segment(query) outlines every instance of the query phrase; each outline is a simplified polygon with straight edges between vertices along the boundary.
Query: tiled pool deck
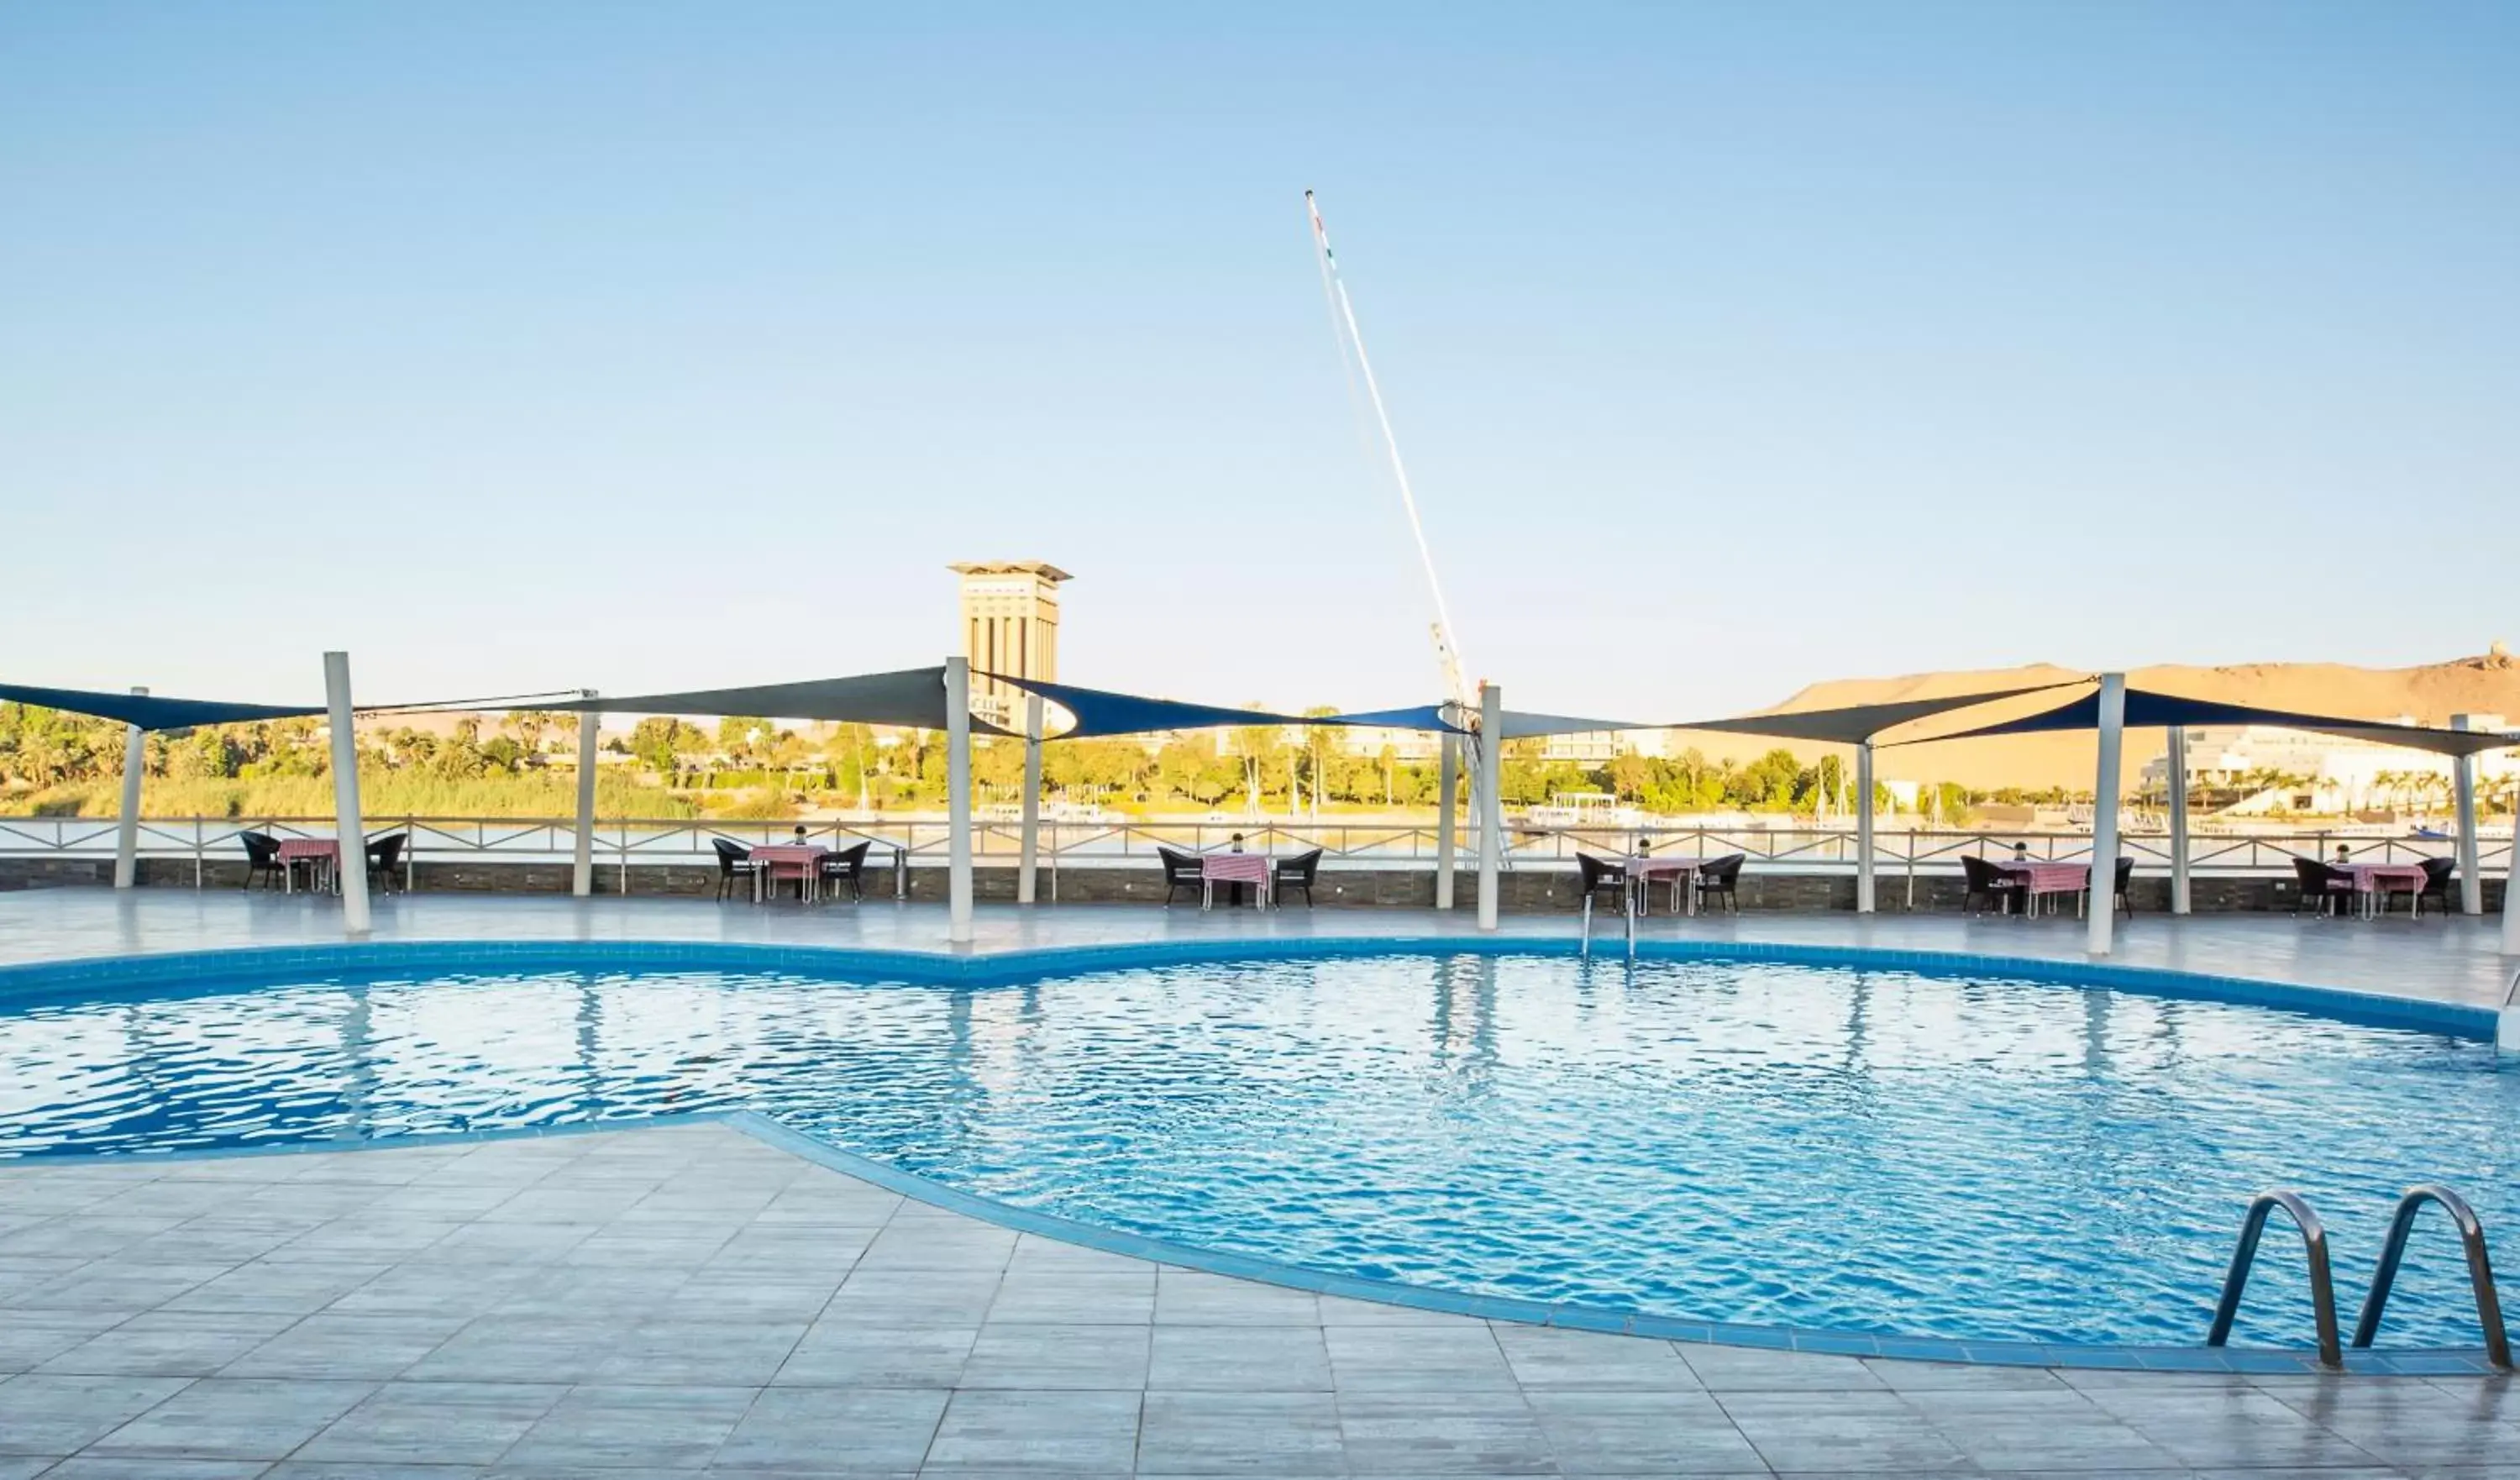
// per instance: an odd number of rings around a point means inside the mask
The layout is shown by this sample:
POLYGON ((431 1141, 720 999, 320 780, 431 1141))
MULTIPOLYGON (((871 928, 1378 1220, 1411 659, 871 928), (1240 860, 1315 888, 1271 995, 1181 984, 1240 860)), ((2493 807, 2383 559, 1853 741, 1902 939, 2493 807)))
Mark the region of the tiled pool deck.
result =
MULTIPOLYGON (((724 1123, 469 1144, 0 1169, 0 1476, 388 1480, 734 1475, 2077 1475, 2430 1476, 2520 1480, 2520 1390, 2507 1377, 2180 1373, 1945 1365, 1675 1343, 1401 1309, 1225 1278, 1041 1238, 899 1196, 724 1123)), ((2125 962, 2484 1005, 2502 991, 2491 928, 2476 921, 2350 923, 2205 918, 2137 922, 2125 962)), ((884 905, 821 909, 422 896, 380 903, 380 939, 692 939, 940 949, 942 913, 884 905)), ((338 939, 337 906, 301 899, 66 890, 0 896, 0 962, 338 939)), ((1467 933, 1429 915, 1327 910, 1271 917, 1067 907, 981 913, 982 950, 1246 934, 1421 935, 1467 933)), ((2081 959, 2072 924, 1917 917, 1652 920, 1655 934, 2081 959)), ((1563 937, 1564 922, 1508 919, 1508 932, 1563 937)))

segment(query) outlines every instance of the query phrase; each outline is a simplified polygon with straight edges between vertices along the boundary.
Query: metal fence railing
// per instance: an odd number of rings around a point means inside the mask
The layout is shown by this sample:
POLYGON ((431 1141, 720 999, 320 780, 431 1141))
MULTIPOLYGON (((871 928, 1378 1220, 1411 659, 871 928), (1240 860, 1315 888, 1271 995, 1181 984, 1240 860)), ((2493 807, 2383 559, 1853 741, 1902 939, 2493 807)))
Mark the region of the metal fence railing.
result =
MULTIPOLYGON (((1158 846, 1204 851, 1240 844, 1250 851, 1281 854, 1322 849, 1326 869, 1433 868, 1439 851, 1435 820, 1044 820, 1040 857, 1055 885, 1058 869, 1154 861, 1158 846)), ((1578 851, 1710 857, 1741 852, 1760 870, 1821 874, 1854 873, 1859 842, 1852 825, 1771 827, 1669 824, 1639 827, 1544 827, 1508 820, 1501 852, 1507 868, 1571 868, 1578 851)), ((370 836, 403 831, 405 883, 425 886, 428 867, 462 863, 565 864, 574 854, 574 823, 566 818, 369 817, 370 836)), ((2195 830, 2186 841, 2191 875, 2242 876, 2290 874, 2295 859, 2332 859, 2340 843, 2362 862, 2408 863, 2454 854, 2453 840, 2343 829, 2195 830)), ((604 820, 594 830, 594 856, 608 887, 628 893, 635 872, 665 867, 715 868, 714 838, 751 844, 790 839, 793 822, 715 820, 604 820)), ((2041 860, 2089 861, 2092 839, 2084 831, 1880 828, 1872 839, 1875 875, 1890 878, 1958 874, 1961 856, 2012 856, 2017 848, 2041 860)), ((253 830, 279 837, 334 835, 331 818, 144 818, 138 832, 142 858, 190 862, 198 884, 213 860, 242 858, 241 833, 253 830)), ((948 826, 941 817, 902 816, 804 823, 809 840, 836 848, 865 841, 898 873, 945 863, 948 826)), ((111 859, 118 824, 113 819, 0 817, 0 858, 111 859)), ((974 856, 985 866, 1012 864, 1020 852, 1020 823, 995 815, 974 823, 974 856)), ((2120 845, 2143 875, 2169 872, 2172 842, 2166 831, 2148 828, 2122 832, 2120 845)), ((2508 870, 2512 840, 2480 831, 2480 872, 2491 876, 2508 870)), ((1458 836, 1458 860, 1466 869, 1476 860, 1477 830, 1464 820, 1458 836)))

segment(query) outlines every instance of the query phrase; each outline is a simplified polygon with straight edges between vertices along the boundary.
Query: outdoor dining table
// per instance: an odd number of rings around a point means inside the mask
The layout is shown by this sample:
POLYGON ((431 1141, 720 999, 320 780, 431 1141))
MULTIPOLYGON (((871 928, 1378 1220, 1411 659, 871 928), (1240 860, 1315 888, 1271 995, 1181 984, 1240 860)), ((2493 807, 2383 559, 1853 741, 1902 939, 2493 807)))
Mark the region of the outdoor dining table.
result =
POLYGON ((1673 892, 1675 910, 1686 907, 1686 913, 1694 916, 1697 912, 1696 893, 1689 885, 1694 875, 1708 861, 1699 857, 1631 855, 1620 859, 1619 863, 1634 890, 1639 914, 1648 913, 1650 884, 1657 879, 1668 879, 1673 892))
POLYGON ((1257 906, 1264 910, 1269 907, 1274 870, 1272 857, 1266 854, 1226 852, 1205 854, 1201 858, 1202 891, 1201 911, 1211 908, 1216 887, 1220 882, 1234 884, 1249 883, 1255 885, 1257 906))
POLYGON ((765 879, 774 884, 781 878, 792 876, 798 879, 800 903, 818 896, 822 861, 832 850, 821 845, 768 844, 750 847, 746 858, 757 866, 753 874, 754 899, 757 904, 763 900, 765 879))
POLYGON ((2404 889, 2413 895, 2412 912, 2417 919, 2420 915, 2420 894, 2428 879, 2422 866, 2409 864, 2345 862, 2329 865, 2332 873, 2350 877, 2360 913, 2368 919, 2380 911, 2389 892, 2404 889))
POLYGON ((1999 860, 1993 866, 2013 880, 2024 892, 2027 903, 2025 915, 2036 915, 2041 897, 2068 893, 2076 894, 2078 917, 2083 913, 2083 897, 2090 889, 2091 870, 2088 864, 2043 860, 1999 860))
POLYGON ((331 838, 291 838, 280 841, 275 856, 283 867, 285 892, 293 892, 294 864, 302 862, 314 865, 317 875, 328 883, 337 877, 339 854, 338 840, 331 838))

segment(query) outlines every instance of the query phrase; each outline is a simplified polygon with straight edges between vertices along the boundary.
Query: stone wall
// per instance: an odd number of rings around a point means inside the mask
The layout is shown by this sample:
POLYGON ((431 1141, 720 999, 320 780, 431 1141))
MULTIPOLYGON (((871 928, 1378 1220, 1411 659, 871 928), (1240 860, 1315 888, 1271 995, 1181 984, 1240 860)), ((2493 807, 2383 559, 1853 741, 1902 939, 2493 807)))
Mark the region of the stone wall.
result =
MULTIPOLYGON (((572 872, 566 863, 422 861, 417 883, 422 892, 567 893, 572 872)), ((1433 871, 1421 868, 1322 870, 1312 900, 1317 907, 1433 908, 1433 871)), ((1753 866, 1740 875, 1737 899, 1742 912, 1853 910, 1856 895, 1853 874, 1760 873, 1753 866)), ((1167 890, 1152 861, 1128 865, 1070 866, 1058 871, 1056 899, 1075 903, 1163 903, 1167 890)), ((2297 894, 2291 877, 2196 875, 2190 895, 2196 913, 2291 911, 2297 894)), ((1577 875, 1567 870, 1524 866, 1501 875, 1500 908, 1507 913, 1572 913, 1581 906, 1577 875)), ((112 863, 98 858, 0 858, 0 890, 71 885, 111 885, 112 863)), ((633 896, 710 897, 718 887, 718 873, 708 865, 639 865, 629 872, 633 896)), ((1913 910, 1957 913, 1962 906, 1962 880, 1957 875, 1919 875, 1912 881, 1913 910)), ((151 887, 193 887, 197 869, 189 859, 142 859, 139 881, 151 887)), ((983 902, 1014 899, 1014 869, 985 863, 974 869, 974 895, 983 902)), ((2131 902, 2138 915, 2168 912, 2168 877, 2138 875, 2132 883, 2131 902)), ((237 889, 247 881, 242 858, 204 860, 200 876, 204 889, 237 889)), ((1887 915, 1911 909, 1912 882, 1902 872, 1876 875, 1877 905, 1887 915)), ((947 885, 943 868, 911 869, 911 898, 942 903, 947 885)), ((891 869, 877 864, 865 875, 869 898, 891 899, 896 884, 891 869)), ((594 870, 597 893, 612 897, 620 892, 621 869, 599 860, 594 870)), ((1475 911, 1476 875, 1465 870, 1456 877, 1456 909, 1475 911)), ((2498 912, 2504 881, 2497 875, 2486 880, 2486 910, 2498 912)), ((1042 899, 1052 899, 1052 875, 1045 867, 1040 876, 1042 899)), ((1657 910, 1666 896, 1656 889, 1657 910)))

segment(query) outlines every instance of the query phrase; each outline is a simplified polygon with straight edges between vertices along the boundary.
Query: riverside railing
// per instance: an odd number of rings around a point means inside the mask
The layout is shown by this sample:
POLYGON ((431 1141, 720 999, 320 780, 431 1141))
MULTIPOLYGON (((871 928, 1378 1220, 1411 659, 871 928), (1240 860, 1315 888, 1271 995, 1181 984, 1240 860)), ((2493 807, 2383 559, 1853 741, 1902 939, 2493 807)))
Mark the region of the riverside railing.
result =
MULTIPOLYGON (((1435 819, 1044 819, 1039 849, 1053 899, 1059 868, 1154 862, 1159 846, 1204 852, 1234 846, 1279 855, 1323 849, 1326 869, 1433 869, 1439 849, 1435 819)), ((1538 826, 1508 820, 1502 852, 1506 868, 1573 868, 1577 852, 1712 857, 1742 852, 1756 869, 1783 873, 1852 874, 1860 845, 1852 825, 1659 824, 1635 827, 1538 826)), ((369 817, 369 836, 404 832, 404 884, 425 888, 428 867, 455 864, 566 864, 574 851, 574 823, 566 818, 369 817)), ((2296 859, 2331 860, 2340 842, 2362 863, 2408 863, 2453 854, 2453 840, 2338 830, 2194 830, 2186 840, 2192 876, 2288 876, 2296 859)), ((602 820, 594 830, 600 888, 631 893, 636 872, 668 867, 715 869, 714 838, 748 845, 792 839, 794 821, 602 820)), ((2089 833, 2009 829, 1875 829, 1872 863, 1880 883, 1958 874, 1965 856, 2089 862, 2089 833)), ((280 838, 334 835, 331 818, 144 818, 138 832, 142 858, 189 863, 198 886, 213 861, 243 858, 241 834, 251 830, 280 838)), ((905 879, 908 869, 944 866, 949 835, 944 818, 908 815, 804 822, 808 840, 837 849, 871 842, 874 862, 905 879)), ((0 817, 0 859, 111 860, 118 822, 110 818, 0 817)), ((1020 822, 990 816, 974 823, 974 855, 982 866, 1013 865, 1020 848, 1020 822)), ((2121 832, 2121 846, 2142 875, 2166 874, 2172 863, 2168 832, 2147 829, 2121 832)), ((2512 841, 2480 832, 2481 874, 2492 878, 2507 871, 2512 841)), ((1459 868, 1474 868, 1478 829, 1464 820, 1456 844, 1459 868)))

